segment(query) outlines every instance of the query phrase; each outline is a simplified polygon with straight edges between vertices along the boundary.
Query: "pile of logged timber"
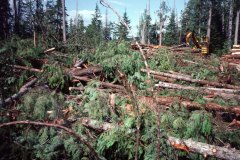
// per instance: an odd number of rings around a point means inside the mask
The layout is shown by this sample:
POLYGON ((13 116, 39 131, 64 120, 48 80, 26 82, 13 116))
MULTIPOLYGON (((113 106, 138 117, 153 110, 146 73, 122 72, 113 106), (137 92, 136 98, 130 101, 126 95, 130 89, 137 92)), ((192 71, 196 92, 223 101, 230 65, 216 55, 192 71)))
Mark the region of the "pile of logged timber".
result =
POLYGON ((230 50, 230 52, 234 55, 240 55, 240 45, 233 45, 233 49, 230 50))
POLYGON ((240 73, 240 45, 233 45, 233 49, 229 51, 231 52, 231 54, 222 56, 221 60, 223 61, 221 62, 227 62, 229 66, 237 67, 236 68, 240 73))

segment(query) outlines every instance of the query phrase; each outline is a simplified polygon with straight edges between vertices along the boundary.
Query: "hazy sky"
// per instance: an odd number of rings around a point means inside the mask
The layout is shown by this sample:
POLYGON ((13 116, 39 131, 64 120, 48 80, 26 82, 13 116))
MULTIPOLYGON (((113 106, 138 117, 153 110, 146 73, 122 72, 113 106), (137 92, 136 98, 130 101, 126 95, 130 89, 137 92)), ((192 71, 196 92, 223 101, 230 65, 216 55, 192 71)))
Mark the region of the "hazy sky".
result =
MULTIPOLYGON (((131 24, 130 24, 132 28, 134 33, 136 34, 137 30, 137 26, 139 22, 140 17, 147 5, 149 0, 106 0, 111 6, 119 12, 122 16, 125 10, 126 9, 128 16, 131 21, 131 24)), ((105 21, 105 14, 106 8, 99 3, 99 0, 78 0, 78 13, 82 15, 83 16, 85 25, 88 25, 91 21, 92 15, 94 12, 94 10, 97 2, 99 6, 102 16, 103 21, 105 21)), ((68 20, 71 18, 75 18, 76 14, 77 3, 76 0, 66 0, 65 2, 66 4, 68 16, 68 20)), ((159 8, 160 0, 150 0, 150 4, 151 12, 152 23, 159 20, 158 19, 156 12, 159 8)), ((180 11, 184 9, 184 2, 187 2, 187 0, 175 0, 176 10, 180 15, 180 11)), ((117 17, 112 11, 108 10, 108 18, 109 20, 114 22, 118 22, 118 18, 117 17)), ((168 6, 172 8, 173 8, 174 4, 174 0, 166 0, 168 6)))

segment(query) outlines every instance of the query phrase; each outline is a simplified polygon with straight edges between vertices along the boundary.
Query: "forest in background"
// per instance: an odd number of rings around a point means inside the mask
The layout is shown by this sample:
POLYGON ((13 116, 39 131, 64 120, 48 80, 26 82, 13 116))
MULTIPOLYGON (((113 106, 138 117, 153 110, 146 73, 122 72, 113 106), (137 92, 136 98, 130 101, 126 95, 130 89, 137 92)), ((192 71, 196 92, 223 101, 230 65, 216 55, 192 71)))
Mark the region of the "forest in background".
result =
POLYGON ((160 0, 158 13, 159 21, 153 24, 149 7, 145 8, 139 20, 138 35, 133 37, 126 26, 133 27, 126 11, 120 15, 125 23, 108 21, 108 14, 115 14, 105 1, 101 0, 97 3, 90 24, 86 26, 84 22, 84 17, 77 15, 75 19, 66 20, 68 11, 65 5, 65 0, 48 0, 44 3, 40 0, 2 0, 0 7, 0 123, 0 159, 129 159, 238 159, 240 155, 240 108, 240 91, 239 56, 228 55, 233 44, 239 44, 240 38, 239 24, 240 0, 188 0, 182 13, 178 16, 173 6, 167 6, 166 0, 160 0), (198 54, 175 50, 171 48, 182 43, 188 30, 195 32, 197 37, 209 36, 210 42, 210 54, 208 58, 203 58, 198 54), (99 5, 106 7, 105 11, 100 11, 99 5), (101 13, 105 14, 106 20, 102 20, 101 13), (134 43, 140 40, 140 46, 134 43))

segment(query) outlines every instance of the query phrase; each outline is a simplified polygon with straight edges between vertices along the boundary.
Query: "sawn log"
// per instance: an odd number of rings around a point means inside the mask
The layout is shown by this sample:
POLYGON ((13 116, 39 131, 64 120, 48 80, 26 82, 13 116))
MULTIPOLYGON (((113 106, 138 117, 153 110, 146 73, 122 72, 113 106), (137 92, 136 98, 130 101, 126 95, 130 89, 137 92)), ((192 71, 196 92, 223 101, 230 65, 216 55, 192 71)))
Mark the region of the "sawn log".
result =
POLYGON ((164 76, 176 79, 190 82, 195 83, 201 84, 204 85, 213 86, 223 88, 236 89, 240 89, 240 87, 238 86, 237 86, 226 84, 216 82, 212 82, 205 80, 194 79, 187 77, 179 75, 169 74, 170 73, 159 72, 151 70, 148 71, 147 69, 141 69, 141 71, 146 73, 149 72, 150 72, 150 74, 158 75, 163 76, 164 76))

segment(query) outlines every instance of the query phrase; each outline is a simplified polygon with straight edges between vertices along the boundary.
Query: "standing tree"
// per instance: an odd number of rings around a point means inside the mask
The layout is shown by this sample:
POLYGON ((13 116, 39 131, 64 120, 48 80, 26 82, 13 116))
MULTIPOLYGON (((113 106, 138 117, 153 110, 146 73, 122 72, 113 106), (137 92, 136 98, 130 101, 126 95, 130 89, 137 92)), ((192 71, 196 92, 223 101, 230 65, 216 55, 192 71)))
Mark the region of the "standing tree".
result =
POLYGON ((168 12, 168 8, 166 3, 165 0, 160 0, 160 8, 158 13, 159 17, 159 46, 163 45, 162 44, 162 40, 163 38, 162 39, 163 35, 162 37, 163 30, 162 32, 164 23, 165 22, 167 18, 166 13, 168 12))
POLYGON ((10 24, 9 20, 11 17, 10 8, 8 0, 3 0, 2 2, 1 0, 0 10, 0 14, 1 12, 0 17, 0 40, 7 39, 9 37, 10 31, 10 24))
POLYGON ((233 0, 229 0, 229 8, 230 6, 229 11, 229 19, 228 34, 228 49, 231 49, 232 41, 232 25, 233 21, 232 23, 233 19, 233 0))
POLYGON ((234 10, 236 13, 235 28, 234 44, 235 45, 239 44, 238 43, 239 37, 239 32, 240 34, 239 29, 239 25, 240 11, 240 2, 239 1, 235 1, 234 6, 234 10))
MULTIPOLYGON (((127 40, 127 35, 128 37, 129 32, 125 25, 120 22, 121 23, 117 24, 117 25, 116 29, 117 27, 116 36, 117 36, 119 40, 127 40)), ((126 23, 128 26, 130 23, 130 21, 127 15, 126 9, 123 15, 123 19, 126 23)))
POLYGON ((141 16, 139 30, 140 28, 140 32, 141 42, 142 44, 146 44, 148 42, 150 29, 151 21, 151 19, 150 14, 149 14, 147 9, 145 9, 143 15, 141 16))
POLYGON ((175 13, 173 9, 170 17, 169 23, 166 28, 166 32, 164 40, 164 44, 169 45, 176 45, 178 43, 178 39, 176 38, 177 34, 176 36, 177 32, 177 24, 175 16, 175 13))
POLYGON ((102 25, 101 16, 102 18, 98 4, 96 4, 95 12, 91 21, 91 24, 87 27, 86 32, 86 37, 88 37, 91 43, 95 46, 97 46, 101 41, 103 36, 102 29, 102 25))
POLYGON ((62 22, 63 36, 63 42, 66 43, 66 24, 65 26, 66 22, 65 11, 65 0, 62 0, 62 22))
POLYGON ((103 30, 103 34, 104 38, 106 41, 110 40, 111 36, 111 29, 109 25, 108 18, 108 11, 106 8, 105 17, 105 25, 103 30))
POLYGON ((212 12, 212 8, 210 3, 209 15, 207 29, 207 37, 210 43, 210 37, 211 39, 210 35, 211 37, 211 26, 212 12))
POLYGON ((43 33, 43 29, 42 31, 43 27, 44 15, 43 4, 41 0, 36 0, 35 5, 36 7, 35 8, 34 23, 34 43, 35 47, 37 45, 36 42, 37 44, 36 40, 38 39, 37 37, 41 38, 40 37, 40 35, 44 34, 43 33))

